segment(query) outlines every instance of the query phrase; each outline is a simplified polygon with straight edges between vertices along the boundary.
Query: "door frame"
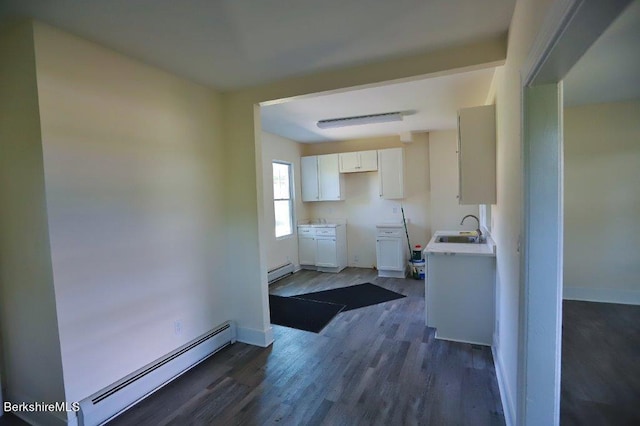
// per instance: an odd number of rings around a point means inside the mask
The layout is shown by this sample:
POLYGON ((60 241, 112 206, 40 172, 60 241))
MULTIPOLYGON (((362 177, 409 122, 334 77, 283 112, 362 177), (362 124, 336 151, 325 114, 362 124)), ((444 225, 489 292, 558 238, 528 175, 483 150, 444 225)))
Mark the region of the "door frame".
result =
POLYGON ((563 195, 562 80, 584 53, 619 15, 632 0, 557 0, 552 3, 521 71, 522 127, 523 205, 521 267, 520 318, 517 411, 516 423, 520 425, 559 424, 561 364, 563 259, 563 195))

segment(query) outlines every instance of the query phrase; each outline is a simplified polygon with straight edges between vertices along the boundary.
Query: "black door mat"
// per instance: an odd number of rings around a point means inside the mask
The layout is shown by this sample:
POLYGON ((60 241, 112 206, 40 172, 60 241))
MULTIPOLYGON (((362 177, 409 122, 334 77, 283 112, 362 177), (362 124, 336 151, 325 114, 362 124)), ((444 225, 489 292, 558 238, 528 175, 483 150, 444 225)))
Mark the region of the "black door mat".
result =
POLYGON ((321 331, 333 318, 336 315, 345 308, 345 304, 339 304, 310 300, 294 297, 286 297, 274 295, 269 295, 270 313, 271 323, 284 326, 317 333, 321 331))
POLYGON ((292 296, 292 297, 301 299, 332 303, 346 306, 342 311, 347 311, 363 307, 377 304, 397 299, 407 297, 406 296, 370 283, 366 283, 356 285, 328 290, 292 296))

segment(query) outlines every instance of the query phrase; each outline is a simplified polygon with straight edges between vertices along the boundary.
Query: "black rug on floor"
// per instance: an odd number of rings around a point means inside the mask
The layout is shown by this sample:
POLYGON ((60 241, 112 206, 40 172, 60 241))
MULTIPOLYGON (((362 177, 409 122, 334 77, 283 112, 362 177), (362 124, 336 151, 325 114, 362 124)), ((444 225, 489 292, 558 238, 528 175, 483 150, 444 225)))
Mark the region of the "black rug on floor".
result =
POLYGON ((271 323, 307 331, 318 333, 341 311, 345 308, 345 304, 338 304, 319 301, 308 300, 295 297, 286 297, 274 295, 269 295, 270 313, 271 323))
POLYGON ((406 296, 370 283, 365 283, 346 287, 340 288, 292 296, 292 297, 301 299, 333 303, 347 306, 342 311, 347 311, 384 302, 406 297, 406 296))

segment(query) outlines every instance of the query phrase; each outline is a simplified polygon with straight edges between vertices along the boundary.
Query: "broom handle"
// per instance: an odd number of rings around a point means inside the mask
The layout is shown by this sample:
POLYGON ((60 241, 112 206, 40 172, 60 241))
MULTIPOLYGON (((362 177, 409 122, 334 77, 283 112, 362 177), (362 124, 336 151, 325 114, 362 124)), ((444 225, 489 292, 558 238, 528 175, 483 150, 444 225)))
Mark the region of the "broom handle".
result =
POLYGON ((402 204, 401 206, 401 209, 403 221, 404 228, 408 246, 409 250, 410 259, 413 260, 412 250, 411 247, 408 234, 405 216, 402 204))

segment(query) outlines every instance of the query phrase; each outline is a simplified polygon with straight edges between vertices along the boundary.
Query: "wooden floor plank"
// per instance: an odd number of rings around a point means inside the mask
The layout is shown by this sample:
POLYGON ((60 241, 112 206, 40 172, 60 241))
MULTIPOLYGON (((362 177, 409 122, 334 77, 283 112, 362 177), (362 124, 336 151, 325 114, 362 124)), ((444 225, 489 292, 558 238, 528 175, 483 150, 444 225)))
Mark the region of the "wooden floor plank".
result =
POLYGON ((566 426, 578 426, 588 424, 619 426, 640 424, 640 306, 564 300, 563 305, 563 321, 561 383, 561 425, 566 426))
POLYGON ((271 294, 287 296, 370 282, 408 297, 339 314, 318 334, 274 325, 275 343, 267 349, 237 343, 223 350, 112 421, 112 425, 204 424, 237 425, 280 424, 353 425, 396 424, 409 425, 504 424, 491 352, 487 347, 475 348, 468 344, 447 342, 434 339, 434 330, 424 326, 424 282, 410 279, 378 278, 373 270, 349 268, 339 274, 302 271, 270 286, 271 294))

